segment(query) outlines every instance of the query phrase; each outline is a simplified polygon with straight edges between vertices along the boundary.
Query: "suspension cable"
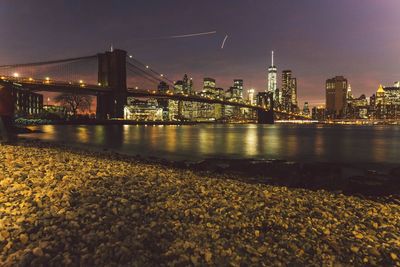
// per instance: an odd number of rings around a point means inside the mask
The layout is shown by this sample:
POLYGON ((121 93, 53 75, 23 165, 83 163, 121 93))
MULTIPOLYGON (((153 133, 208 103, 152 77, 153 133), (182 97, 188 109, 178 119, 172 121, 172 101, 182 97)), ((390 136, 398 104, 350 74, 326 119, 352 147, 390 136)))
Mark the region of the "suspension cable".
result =
POLYGON ((90 55, 92 56, 88 56, 73 58, 63 59, 48 61, 39 62, 29 63, 18 64, 8 65, 4 65, 0 66, 0 68, 4 68, 23 67, 38 66, 43 65, 47 65, 60 63, 71 62, 79 61, 88 59, 92 59, 97 57, 97 55, 90 55))

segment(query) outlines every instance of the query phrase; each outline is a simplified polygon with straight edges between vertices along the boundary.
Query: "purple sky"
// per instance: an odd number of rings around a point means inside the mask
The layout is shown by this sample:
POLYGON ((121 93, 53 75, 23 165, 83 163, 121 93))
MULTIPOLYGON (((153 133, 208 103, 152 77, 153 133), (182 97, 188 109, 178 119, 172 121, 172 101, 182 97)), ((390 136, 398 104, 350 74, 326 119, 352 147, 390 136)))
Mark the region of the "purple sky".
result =
POLYGON ((0 5, 0 65, 92 54, 106 50, 112 42, 115 47, 127 50, 137 58, 172 78, 177 80, 186 72, 195 79, 196 88, 200 90, 200 82, 204 76, 216 77, 218 85, 226 89, 231 85, 234 78, 244 78, 246 88, 253 87, 262 92, 266 85, 266 69, 270 61, 270 51, 275 49, 277 70, 291 69, 298 80, 299 102, 308 101, 313 105, 325 102, 324 86, 325 80, 336 75, 344 75, 351 83, 355 96, 364 93, 368 96, 375 92, 379 84, 392 85, 394 81, 400 80, 400 0, 247 0, 176 0, 108 1, 96 0, 37 0, 33 1, 1 0, 0 5), (208 31, 217 30, 216 35, 170 40, 138 40, 163 36, 208 31), (223 50, 219 48, 226 33, 230 36, 223 50))

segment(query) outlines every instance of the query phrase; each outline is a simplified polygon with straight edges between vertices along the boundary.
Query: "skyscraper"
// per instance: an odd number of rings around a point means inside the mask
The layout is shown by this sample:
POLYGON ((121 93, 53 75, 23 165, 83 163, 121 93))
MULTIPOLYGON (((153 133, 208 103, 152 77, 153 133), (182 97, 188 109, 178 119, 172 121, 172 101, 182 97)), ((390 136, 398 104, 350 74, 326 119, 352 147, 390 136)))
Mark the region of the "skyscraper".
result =
POLYGON ((247 101, 250 105, 254 105, 255 103, 255 89, 250 89, 247 91, 247 95, 248 93, 247 101))
POLYGON ((272 51, 271 56, 271 65, 268 69, 268 77, 267 88, 266 92, 272 93, 274 94, 274 98, 279 98, 279 93, 278 95, 276 94, 277 88, 277 68, 274 64, 274 51, 272 51))
POLYGON ((212 78, 204 78, 203 83, 203 93, 208 96, 215 96, 216 92, 216 80, 212 78))
POLYGON ((185 94, 189 94, 188 82, 188 78, 187 74, 185 74, 182 81, 183 81, 182 88, 183 93, 185 94))
POLYGON ((310 111, 308 102, 304 102, 303 111, 303 115, 308 116, 310 116, 310 111))
POLYGON ((235 79, 234 82, 234 87, 236 88, 236 92, 235 97, 240 99, 243 100, 243 80, 241 79, 235 79))
POLYGON ((290 70, 283 70, 282 73, 282 95, 280 103, 283 110, 290 111, 294 111, 296 110, 298 105, 297 98, 297 79, 293 77, 292 76, 292 71, 290 70))
POLYGON ((162 81, 161 81, 158 86, 158 91, 161 93, 167 93, 168 89, 169 91, 169 86, 166 82, 162 81))
POLYGON ((296 108, 297 109, 298 104, 297 97, 297 78, 292 78, 291 81, 291 108, 293 112, 296 108))
POLYGON ((342 76, 336 76, 336 77, 326 80, 326 105, 327 115, 333 118, 337 118, 344 115, 344 110, 346 106, 347 101, 345 100, 347 99, 348 81, 342 76))
POLYGON ((292 89, 291 91, 292 81, 292 71, 290 70, 283 70, 282 73, 282 98, 280 103, 283 110, 290 111, 291 105, 291 97, 292 89))
POLYGON ((193 81, 191 77, 189 80, 187 74, 185 74, 182 81, 183 81, 183 93, 188 95, 192 94, 193 86, 193 81))
POLYGON ((182 94, 183 92, 183 81, 181 80, 179 80, 175 82, 174 85, 174 92, 178 94, 182 94))

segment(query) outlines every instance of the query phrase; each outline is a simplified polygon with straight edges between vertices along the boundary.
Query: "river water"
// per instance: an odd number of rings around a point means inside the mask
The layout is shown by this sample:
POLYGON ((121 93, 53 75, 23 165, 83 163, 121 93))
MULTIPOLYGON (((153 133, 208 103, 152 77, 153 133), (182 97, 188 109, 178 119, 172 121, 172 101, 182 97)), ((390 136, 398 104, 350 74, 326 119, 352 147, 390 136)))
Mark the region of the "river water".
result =
POLYGON ((200 125, 174 126, 112 125, 102 126, 50 125, 29 127, 33 130, 39 130, 39 133, 21 135, 29 139, 40 139, 48 141, 66 143, 70 145, 96 149, 106 149, 130 155, 153 156, 173 160, 188 160, 193 161, 213 157, 236 158, 279 159, 301 162, 317 161, 322 162, 369 163, 400 163, 400 126, 355 126, 311 125, 292 125, 288 124, 260 125, 198 124, 200 125))

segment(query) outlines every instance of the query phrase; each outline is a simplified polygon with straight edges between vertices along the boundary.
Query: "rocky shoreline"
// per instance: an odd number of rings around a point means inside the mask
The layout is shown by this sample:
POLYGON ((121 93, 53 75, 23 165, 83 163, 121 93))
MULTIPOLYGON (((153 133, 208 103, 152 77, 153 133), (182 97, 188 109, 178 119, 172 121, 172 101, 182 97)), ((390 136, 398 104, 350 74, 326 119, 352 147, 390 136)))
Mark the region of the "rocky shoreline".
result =
MULTIPOLYGON (((187 167, 177 163, 162 164, 111 153, 102 153, 71 149, 61 146, 29 141, 13 146, 0 146, 0 266, 125 266, 194 265, 237 266, 246 265, 269 266, 302 265, 357 265, 400 266, 400 203, 379 201, 318 189, 311 190, 260 183, 257 179, 247 182, 234 174, 236 170, 221 163, 213 170, 199 164, 187 167)), ((286 167, 287 173, 296 172, 295 168, 286 167)), ((285 162, 275 162, 275 167, 285 162)), ((271 180, 276 176, 270 171, 271 180)))
POLYGON ((383 168, 381 165, 365 164, 314 162, 301 163, 282 160, 232 159, 226 159, 210 158, 197 163, 177 162, 173 163, 172 166, 187 168, 197 171, 206 171, 217 174, 222 173, 230 175, 243 177, 243 180, 259 183, 297 188, 302 188, 314 190, 323 189, 343 193, 349 195, 359 195, 376 197, 389 196, 396 199, 400 197, 400 165, 396 164, 387 165, 383 168), (373 169, 380 166, 379 170, 373 169))

